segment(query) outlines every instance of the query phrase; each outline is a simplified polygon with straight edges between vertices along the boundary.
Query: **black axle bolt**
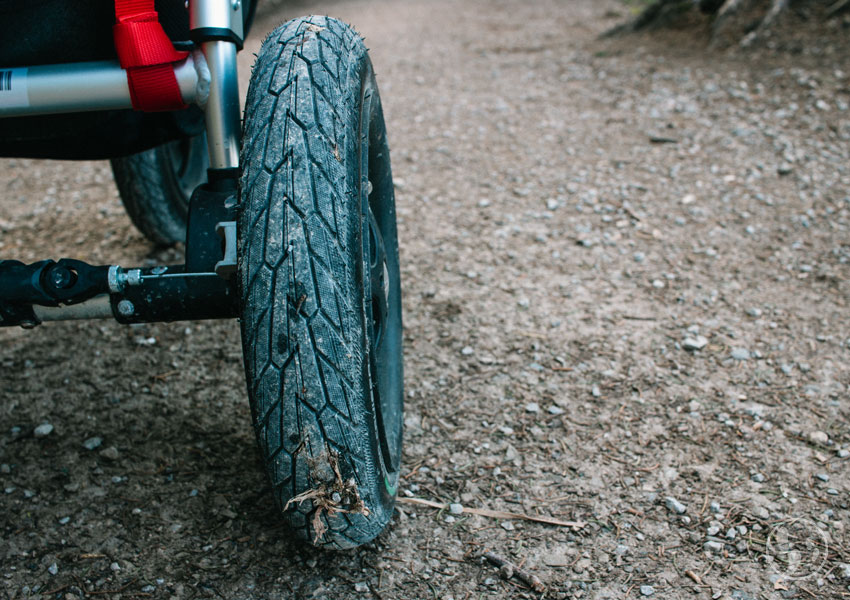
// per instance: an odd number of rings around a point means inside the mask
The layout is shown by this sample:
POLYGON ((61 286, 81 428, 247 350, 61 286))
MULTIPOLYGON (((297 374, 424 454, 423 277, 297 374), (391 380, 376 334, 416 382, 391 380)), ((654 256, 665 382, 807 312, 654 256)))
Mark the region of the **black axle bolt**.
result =
POLYGON ((76 279, 75 274, 69 269, 65 267, 55 267, 51 273, 51 282, 56 289, 66 289, 72 287, 76 279))

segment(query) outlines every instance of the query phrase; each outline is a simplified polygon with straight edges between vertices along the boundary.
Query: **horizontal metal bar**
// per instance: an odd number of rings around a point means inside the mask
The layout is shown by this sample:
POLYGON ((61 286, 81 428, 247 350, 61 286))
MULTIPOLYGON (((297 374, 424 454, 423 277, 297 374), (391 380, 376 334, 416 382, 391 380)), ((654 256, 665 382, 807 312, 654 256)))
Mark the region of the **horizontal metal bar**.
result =
POLYGON ((86 301, 76 304, 53 307, 34 305, 32 307, 37 319, 42 322, 47 321, 77 320, 88 319, 97 319, 114 318, 109 295, 103 294, 86 301))
MULTIPOLYGON (((59 113, 68 113, 115 109, 130 109, 132 105, 126 71, 122 69, 117 61, 98 61, 92 62, 60 64, 6 69, 0 67, 0 73, 10 73, 4 85, 0 87, 0 117, 9 117, 59 113)), ((175 73, 184 103, 194 103, 198 94, 198 75, 192 54, 175 66, 175 73)))
POLYGON ((199 273, 181 273, 183 266, 170 266, 167 273, 153 274, 154 269, 144 268, 138 284, 126 286, 120 293, 112 294, 112 301, 118 321, 125 324, 134 323, 231 318, 237 317, 239 313, 235 281, 226 280, 213 274, 199 273))

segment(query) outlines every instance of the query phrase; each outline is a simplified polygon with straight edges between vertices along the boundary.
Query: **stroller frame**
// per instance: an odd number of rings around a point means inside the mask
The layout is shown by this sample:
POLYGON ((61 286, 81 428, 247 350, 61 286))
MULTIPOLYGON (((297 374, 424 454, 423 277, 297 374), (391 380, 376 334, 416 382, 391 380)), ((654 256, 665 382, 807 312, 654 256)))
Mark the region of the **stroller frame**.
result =
MULTIPOLYGON (((190 201, 185 265, 125 269, 117 265, 95 266, 69 259, 39 261, 30 265, 11 260, 0 260, 0 326, 32 327, 44 321, 113 317, 120 322, 127 323, 237 317, 238 313, 234 275, 236 268, 236 213, 241 124, 236 55, 244 36, 241 0, 191 0, 188 4, 190 32, 197 48, 173 68, 184 103, 198 105, 204 112, 209 160, 208 182, 196 189, 190 201)), ((0 105, 0 118, 133 108, 126 71, 115 60, 0 69, 0 92, 8 97, 0 105)))

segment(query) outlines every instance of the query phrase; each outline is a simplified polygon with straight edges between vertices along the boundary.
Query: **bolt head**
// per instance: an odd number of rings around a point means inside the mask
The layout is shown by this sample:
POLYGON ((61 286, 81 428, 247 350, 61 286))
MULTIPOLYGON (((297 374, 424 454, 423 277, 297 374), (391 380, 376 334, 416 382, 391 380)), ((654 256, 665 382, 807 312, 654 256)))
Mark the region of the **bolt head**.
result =
POLYGON ((51 276, 54 287, 58 289, 64 289, 70 287, 72 280, 72 273, 68 269, 59 267, 53 270, 51 276))
POLYGON ((120 301, 117 306, 118 312, 121 316, 128 317, 132 316, 135 312, 135 308, 132 302, 126 299, 120 301))

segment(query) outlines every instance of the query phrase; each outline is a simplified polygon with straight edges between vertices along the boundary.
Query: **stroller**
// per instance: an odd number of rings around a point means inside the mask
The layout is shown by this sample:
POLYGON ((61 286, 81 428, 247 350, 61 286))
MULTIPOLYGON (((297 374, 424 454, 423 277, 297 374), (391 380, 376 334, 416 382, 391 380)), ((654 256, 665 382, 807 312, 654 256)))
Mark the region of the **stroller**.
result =
POLYGON ((75 259, 43 260, 32 264, 0 259, 0 325, 30 328, 49 320, 112 318, 123 324, 181 320, 239 318, 247 388, 256 435, 277 506, 297 536, 323 547, 348 548, 373 540, 391 519, 399 479, 402 430, 401 292, 393 184, 383 112, 371 64, 361 37, 346 24, 328 17, 299 18, 276 28, 263 43, 251 75, 244 115, 241 121, 236 59, 256 9, 256 0, 75 0, 36 0, 27 3, 0 1, 0 156, 64 159, 110 159, 121 199, 133 223, 155 245, 185 244, 185 264, 138 268, 89 264, 75 259))

